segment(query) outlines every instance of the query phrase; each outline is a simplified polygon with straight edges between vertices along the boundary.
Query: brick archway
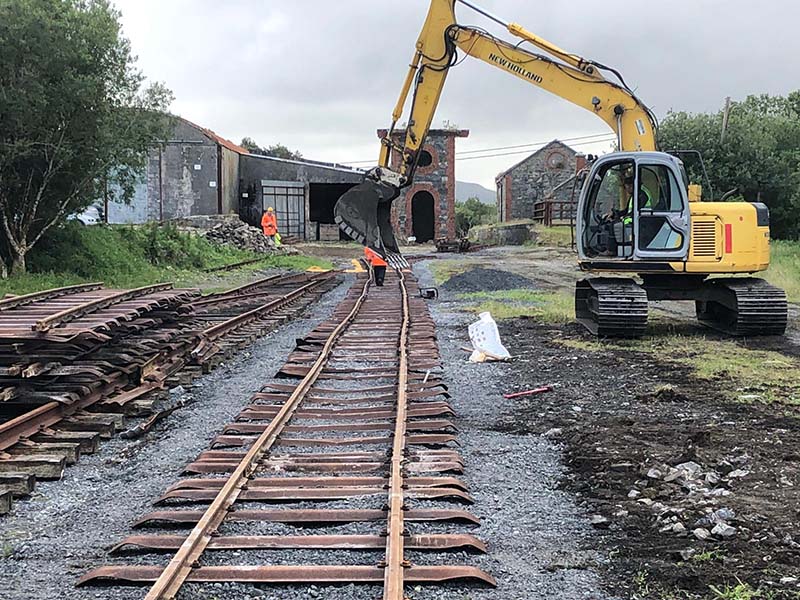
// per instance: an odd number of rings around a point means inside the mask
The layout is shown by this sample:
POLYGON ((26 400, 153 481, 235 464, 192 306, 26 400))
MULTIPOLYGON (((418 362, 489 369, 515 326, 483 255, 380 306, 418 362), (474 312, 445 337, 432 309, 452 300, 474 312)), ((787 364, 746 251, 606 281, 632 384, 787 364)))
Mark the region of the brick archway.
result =
POLYGON ((438 234, 438 225, 440 213, 440 194, 432 184, 425 182, 419 182, 411 186, 405 193, 405 220, 404 233, 407 238, 413 234, 412 200, 417 193, 422 191, 431 194, 433 202, 434 225, 433 223, 434 239, 438 234))

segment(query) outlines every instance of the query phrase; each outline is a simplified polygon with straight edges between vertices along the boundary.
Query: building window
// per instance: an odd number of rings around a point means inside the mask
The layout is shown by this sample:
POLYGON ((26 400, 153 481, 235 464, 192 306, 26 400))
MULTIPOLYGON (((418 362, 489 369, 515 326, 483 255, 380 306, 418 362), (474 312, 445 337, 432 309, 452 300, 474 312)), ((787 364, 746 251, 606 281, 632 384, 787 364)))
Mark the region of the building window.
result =
POLYGON ((426 150, 421 150, 419 155, 418 166, 423 168, 430 166, 433 162, 433 158, 430 152, 426 150))

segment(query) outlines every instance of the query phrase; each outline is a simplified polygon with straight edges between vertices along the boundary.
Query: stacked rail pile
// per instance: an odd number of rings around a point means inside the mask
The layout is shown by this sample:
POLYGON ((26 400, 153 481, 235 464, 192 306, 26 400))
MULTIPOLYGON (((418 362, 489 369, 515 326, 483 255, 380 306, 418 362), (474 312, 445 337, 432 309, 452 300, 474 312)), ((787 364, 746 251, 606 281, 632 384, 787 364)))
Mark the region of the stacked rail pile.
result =
POLYGON ((331 273, 268 278, 223 293, 201 298, 197 290, 175 290, 170 283, 133 290, 110 290, 97 283, 63 288, 0 301, 0 502, 0 514, 8 510, 12 497, 30 493, 35 478, 60 478, 66 465, 76 462, 81 454, 95 451, 99 441, 124 426, 124 416, 142 416, 151 413, 155 400, 153 393, 180 383, 187 383, 298 310, 314 300, 335 282, 331 273))
MULTIPOLYGON (((447 550, 486 551, 482 542, 462 529, 479 523, 471 513, 455 506, 473 502, 458 475, 464 467, 457 451, 446 387, 442 381, 434 327, 415 282, 390 274, 384 288, 372 288, 365 277, 357 282, 331 318, 302 339, 275 381, 262 389, 232 423, 225 426, 210 447, 185 469, 186 476, 154 502, 162 508, 139 519, 134 526, 151 530, 149 535, 133 535, 119 542, 113 553, 145 553, 131 565, 122 562, 90 571, 79 583, 152 584, 147 599, 173 598, 184 584, 231 582, 238 584, 363 584, 383 587, 384 600, 402 600, 405 583, 437 583, 460 578, 494 584, 492 577, 474 566, 459 564, 447 550)), ((230 587, 230 598, 255 595, 251 589, 230 587)))

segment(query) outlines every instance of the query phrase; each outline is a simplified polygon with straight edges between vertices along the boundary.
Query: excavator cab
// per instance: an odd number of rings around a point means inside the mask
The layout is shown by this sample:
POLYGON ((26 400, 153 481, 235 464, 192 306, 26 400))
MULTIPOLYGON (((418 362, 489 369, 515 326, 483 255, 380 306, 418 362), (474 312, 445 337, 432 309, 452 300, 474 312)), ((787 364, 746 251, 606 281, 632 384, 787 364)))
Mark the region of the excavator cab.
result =
POLYGON ((578 244, 579 256, 586 264, 625 261, 680 261, 686 259, 689 245, 689 204, 682 164, 678 158, 659 152, 638 152, 634 153, 614 153, 598 159, 593 165, 583 187, 578 212, 578 244))

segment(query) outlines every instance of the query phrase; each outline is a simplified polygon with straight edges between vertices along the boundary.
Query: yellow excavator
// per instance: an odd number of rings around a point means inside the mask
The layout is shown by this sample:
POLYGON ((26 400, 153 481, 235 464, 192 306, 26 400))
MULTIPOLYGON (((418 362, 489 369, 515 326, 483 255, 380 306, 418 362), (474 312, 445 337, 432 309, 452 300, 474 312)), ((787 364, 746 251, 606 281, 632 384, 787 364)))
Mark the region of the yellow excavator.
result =
POLYGON ((769 268, 769 213, 765 204, 744 202, 702 202, 700 186, 690 184, 682 161, 676 155, 656 151, 656 118, 614 69, 564 50, 517 25, 505 21, 467 0, 431 0, 430 8, 396 106, 388 135, 383 137, 378 166, 368 171, 363 182, 345 193, 335 205, 335 219, 347 234, 387 257, 391 265, 402 261, 390 222, 391 202, 411 183, 449 70, 458 62, 458 50, 595 113, 616 132, 618 151, 593 159, 588 168, 577 204, 576 233, 579 267, 585 272, 602 275, 578 281, 575 294, 576 320, 601 337, 639 337, 647 326, 648 300, 695 300, 699 322, 733 335, 782 335, 787 325, 786 293, 758 278, 732 275, 751 274, 769 268), (454 6, 459 2, 502 26, 520 41, 516 45, 498 38, 483 29, 457 23, 454 6), (410 92, 412 99, 407 127, 393 136, 410 92), (393 153, 400 154, 393 169, 393 153))

